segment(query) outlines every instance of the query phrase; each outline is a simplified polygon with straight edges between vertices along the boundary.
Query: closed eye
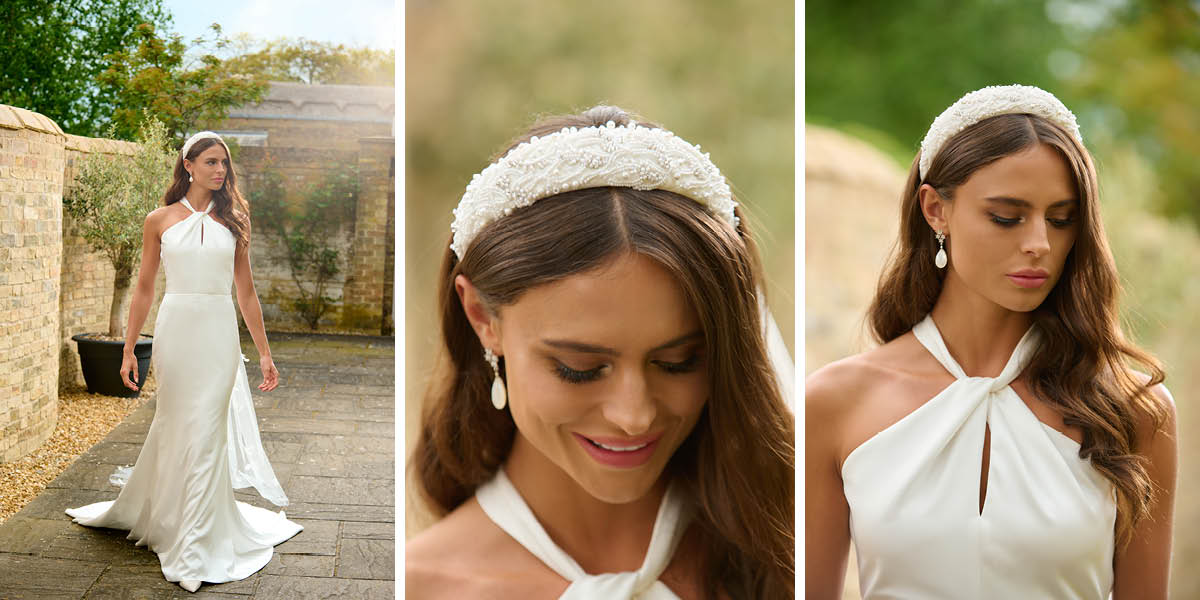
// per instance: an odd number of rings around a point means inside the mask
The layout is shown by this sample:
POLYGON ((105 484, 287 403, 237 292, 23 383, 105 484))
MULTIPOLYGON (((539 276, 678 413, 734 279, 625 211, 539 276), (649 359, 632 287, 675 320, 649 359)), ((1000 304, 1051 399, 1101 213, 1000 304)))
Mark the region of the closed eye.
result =
POLYGON ((1003 227, 1011 227, 1018 224, 1023 220, 1019 217, 1011 218, 1002 217, 993 213, 988 213, 991 221, 1003 227))
POLYGON ((655 361, 653 362, 669 374, 680 374, 693 372, 697 369, 700 359, 700 353, 692 354, 687 360, 679 362, 655 361))
POLYGON ((554 369, 555 374, 568 383, 585 383, 597 380, 605 366, 603 365, 587 370, 579 370, 573 369, 561 363, 556 363, 554 369))

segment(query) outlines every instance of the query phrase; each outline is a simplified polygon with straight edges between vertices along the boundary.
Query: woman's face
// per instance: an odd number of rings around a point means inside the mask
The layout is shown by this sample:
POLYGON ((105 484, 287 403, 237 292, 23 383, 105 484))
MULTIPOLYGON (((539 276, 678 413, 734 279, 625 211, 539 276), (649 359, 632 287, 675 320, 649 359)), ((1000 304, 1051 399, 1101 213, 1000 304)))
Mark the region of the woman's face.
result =
POLYGON ((671 456, 692 430, 707 399, 709 389, 704 340, 698 318, 675 278, 657 263, 642 255, 629 253, 597 269, 532 289, 498 311, 499 346, 505 360, 509 406, 520 435, 593 496, 608 503, 627 503, 642 497, 655 485, 671 456))
POLYGON ((1078 234, 1079 202, 1067 163, 1053 147, 1040 143, 1024 151, 1000 159, 977 170, 954 193, 954 200, 942 204, 949 259, 947 285, 953 277, 972 293, 1011 311, 1030 312, 1042 303, 1061 276, 1065 262, 1078 234))
POLYGON ((185 161, 184 167, 190 172, 193 180, 191 185, 197 185, 213 191, 223 188, 228 165, 228 156, 222 143, 215 143, 207 148, 190 161, 185 161))

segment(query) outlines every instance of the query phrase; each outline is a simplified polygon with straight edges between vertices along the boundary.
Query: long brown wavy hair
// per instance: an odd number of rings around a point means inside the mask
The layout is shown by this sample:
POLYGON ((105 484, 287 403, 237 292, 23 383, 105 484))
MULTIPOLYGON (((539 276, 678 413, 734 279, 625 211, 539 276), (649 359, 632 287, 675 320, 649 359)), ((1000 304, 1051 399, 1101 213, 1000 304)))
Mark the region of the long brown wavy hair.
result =
POLYGON ((211 213, 219 217, 233 234, 239 248, 244 248, 248 245, 250 224, 248 203, 238 189, 236 173, 229 154, 228 146, 219 138, 204 137, 198 140, 189 148, 187 156, 178 156, 173 171, 173 181, 164 194, 163 205, 167 206, 183 200, 191 184, 188 180, 189 175, 183 164, 184 158, 192 162, 203 152, 213 145, 219 144, 225 149, 227 156, 225 160, 226 173, 223 186, 212 193, 213 209, 211 213))
MULTIPOLYGON (((438 281, 446 376, 428 393, 413 462, 422 496, 440 516, 472 497, 477 487, 490 479, 507 457, 517 431, 509 410, 495 411, 489 400, 493 374, 453 286, 456 275, 466 275, 492 310, 517 301, 527 290, 602 266, 623 253, 635 252, 652 258, 675 276, 697 313, 705 337, 710 386, 708 401, 693 431, 670 460, 666 474, 682 484, 696 512, 693 523, 702 559, 703 588, 714 599, 720 590, 733 598, 792 598, 794 585, 794 417, 781 399, 762 334, 756 294, 762 271, 755 246, 743 223, 736 230, 691 199, 663 190, 640 191, 622 187, 604 187, 567 192, 544 198, 488 225, 474 240, 460 262, 447 246, 438 281)), ((571 126, 598 126, 610 120, 624 126, 631 117, 616 107, 598 106, 580 115, 560 116, 541 121, 512 145, 571 126)))
POLYGON ((945 200, 952 201, 955 190, 979 168, 1040 143, 1055 149, 1069 166, 1079 204, 1079 234, 1067 257, 1059 282, 1031 316, 1043 334, 1041 346, 1031 359, 1027 372, 1032 391, 1059 411, 1066 424, 1082 428, 1083 439, 1079 453, 1114 485, 1118 514, 1116 537, 1122 545, 1130 539, 1134 526, 1147 516, 1156 492, 1137 444, 1138 423, 1149 417, 1157 430, 1168 416, 1166 404, 1150 390, 1165 379, 1160 362, 1123 336, 1118 313, 1119 278, 1100 216, 1097 176, 1090 154, 1061 127, 1037 115, 1009 114, 982 120, 952 137, 934 157, 924 181, 918 173, 919 155, 914 159, 901 199, 900 235, 878 285, 867 316, 876 340, 885 343, 907 332, 930 312, 942 290, 944 271, 936 268, 930 258, 937 252, 937 242, 922 214, 918 191, 923 182, 932 185, 945 200), (1129 367, 1135 364, 1147 369, 1150 379, 1143 383, 1129 367))

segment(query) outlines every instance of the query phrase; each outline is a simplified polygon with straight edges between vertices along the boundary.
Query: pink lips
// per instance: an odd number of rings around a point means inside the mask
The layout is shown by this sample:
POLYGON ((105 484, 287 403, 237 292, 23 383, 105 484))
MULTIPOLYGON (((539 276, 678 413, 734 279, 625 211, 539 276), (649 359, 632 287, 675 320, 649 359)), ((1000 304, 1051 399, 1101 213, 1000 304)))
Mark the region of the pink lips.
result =
POLYGON ((1007 274, 1007 277, 1016 285, 1023 288, 1037 288, 1044 284, 1049 278, 1049 272, 1043 269, 1023 269, 1019 271, 1007 274))
POLYGON ((573 436, 583 448, 591 457, 602 465, 619 468, 633 468, 643 465, 651 458, 662 435, 662 432, 637 438, 625 438, 621 439, 604 437, 590 438, 573 432, 573 436), (601 447, 598 443, 608 447, 601 447))

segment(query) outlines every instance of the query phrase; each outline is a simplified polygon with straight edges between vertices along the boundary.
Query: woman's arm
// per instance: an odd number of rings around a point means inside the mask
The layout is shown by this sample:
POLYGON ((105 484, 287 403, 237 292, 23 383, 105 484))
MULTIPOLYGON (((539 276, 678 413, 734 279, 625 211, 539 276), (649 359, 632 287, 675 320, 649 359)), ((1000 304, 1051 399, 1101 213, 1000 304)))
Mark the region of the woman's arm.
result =
POLYGON ((260 304, 253 281, 249 256, 249 228, 247 234, 247 243, 238 247, 235 253, 235 261, 234 278, 237 295, 237 299, 242 316, 254 342, 260 358, 260 365, 263 375, 263 382, 258 386, 261 391, 272 391, 278 384, 278 372, 273 362, 265 331, 264 321, 260 304))
POLYGON ((838 464, 838 451, 846 388, 835 382, 839 369, 827 367, 809 376, 806 381, 805 402, 805 598, 819 600, 841 600, 850 546, 849 509, 845 497, 838 464))
POLYGON ((1176 414, 1174 401, 1165 386, 1161 384, 1152 389, 1168 409, 1167 419, 1156 432, 1149 418, 1139 429, 1139 450, 1147 459, 1147 470, 1157 492, 1154 503, 1150 506, 1150 516, 1137 526, 1129 543, 1123 548, 1118 548, 1114 561, 1114 586, 1112 600, 1146 599, 1151 600, 1168 598, 1168 591, 1172 537, 1172 531, 1178 457, 1176 414))
POLYGON ((160 261, 160 231, 161 217, 160 208, 146 215, 143 228, 143 249, 138 277, 132 292, 122 357, 121 378, 126 387, 136 390, 139 377, 134 349, 153 301, 155 281, 160 261))

